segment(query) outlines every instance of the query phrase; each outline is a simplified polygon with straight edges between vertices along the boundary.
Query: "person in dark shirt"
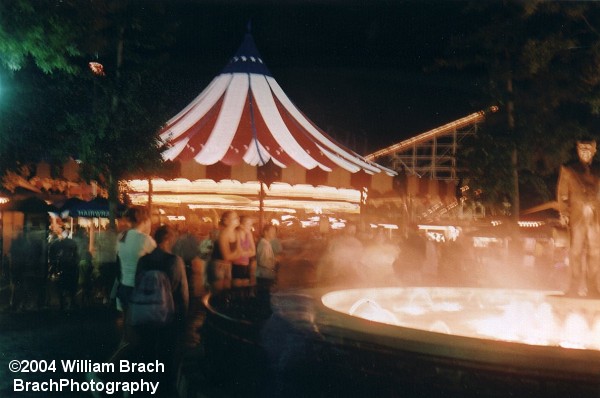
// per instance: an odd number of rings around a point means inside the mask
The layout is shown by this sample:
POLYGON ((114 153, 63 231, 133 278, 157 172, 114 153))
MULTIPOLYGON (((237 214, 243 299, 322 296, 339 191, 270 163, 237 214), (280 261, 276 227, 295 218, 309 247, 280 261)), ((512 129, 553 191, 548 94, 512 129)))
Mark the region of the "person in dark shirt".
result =
MULTIPOLYGON (((154 396, 163 397, 176 397, 175 384, 178 364, 181 358, 184 338, 186 315, 188 311, 189 299, 189 292, 184 262, 181 257, 172 254, 172 249, 177 237, 175 232, 169 225, 163 225, 157 229, 154 236, 157 246, 154 250, 138 259, 134 285, 138 286, 145 271, 152 270, 160 270, 166 274, 171 284, 171 292, 173 296, 174 314, 170 321, 159 325, 152 325, 148 324, 132 326, 128 319, 126 319, 127 334, 133 337, 127 343, 119 348, 107 362, 117 364, 124 359, 136 362, 150 363, 156 361, 165 365, 165 373, 123 374, 98 374, 89 371, 85 376, 88 381, 102 382, 127 379, 133 380, 141 378, 154 382, 159 382, 158 393, 154 396)), ((129 307, 128 312, 135 311, 129 307)))
POLYGON ((138 352, 141 362, 149 362, 157 360, 165 364, 165 374, 159 378, 160 384, 159 391, 162 396, 172 396, 175 386, 177 367, 182 355, 186 318, 189 305, 189 292, 185 266, 181 257, 172 254, 172 249, 177 237, 175 232, 169 225, 163 225, 157 229, 154 236, 157 246, 152 252, 139 259, 136 275, 136 285, 145 271, 150 270, 160 270, 166 273, 171 283, 174 306, 174 316, 172 321, 166 324, 158 326, 145 325, 141 326, 134 326, 135 334, 139 337, 138 352))
POLYGON ((70 309, 76 306, 75 298, 77 293, 79 272, 79 249, 76 242, 72 239, 61 235, 58 239, 52 242, 49 249, 50 266, 49 273, 50 281, 56 285, 59 301, 60 309, 70 309))
POLYGON ((175 307, 176 320, 183 321, 187 312, 189 304, 189 292, 185 266, 182 258, 172 253, 172 249, 177 237, 175 232, 169 225, 163 225, 156 230, 155 235, 155 239, 157 246, 152 252, 141 257, 138 262, 138 266, 136 274, 136 281, 142 272, 148 269, 159 269, 165 272, 171 281, 171 285, 175 307))

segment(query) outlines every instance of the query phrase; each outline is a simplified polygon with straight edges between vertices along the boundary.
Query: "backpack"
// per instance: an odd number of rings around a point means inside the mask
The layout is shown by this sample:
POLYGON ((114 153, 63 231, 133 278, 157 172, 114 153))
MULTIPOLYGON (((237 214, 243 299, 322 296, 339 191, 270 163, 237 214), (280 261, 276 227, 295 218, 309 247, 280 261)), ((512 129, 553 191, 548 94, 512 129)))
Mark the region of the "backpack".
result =
POLYGON ((129 324, 133 326, 152 325, 160 326, 167 324, 172 321, 174 313, 174 303, 170 279, 164 271, 156 269, 148 269, 141 272, 134 288, 129 302, 128 315, 129 324))

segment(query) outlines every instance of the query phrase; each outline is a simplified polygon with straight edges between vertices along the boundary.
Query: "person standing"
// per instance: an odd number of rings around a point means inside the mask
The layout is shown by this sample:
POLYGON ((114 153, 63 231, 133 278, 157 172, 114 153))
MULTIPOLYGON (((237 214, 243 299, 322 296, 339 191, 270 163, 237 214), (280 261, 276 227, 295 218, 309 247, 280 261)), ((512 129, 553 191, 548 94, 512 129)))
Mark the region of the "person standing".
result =
POLYGON ((241 250, 241 255, 232 261, 232 285, 236 287, 242 287, 251 285, 252 273, 251 261, 256 253, 256 248, 252 231, 253 219, 247 216, 242 216, 240 219, 240 224, 237 229, 239 247, 241 250))
MULTIPOLYGON (((116 351, 107 362, 115 365, 116 370, 121 360, 146 363, 156 361, 165 365, 164 372, 157 372, 150 374, 105 373, 88 372, 85 379, 96 383, 142 377, 148 380, 159 382, 158 397, 171 397, 176 396, 174 384, 176 369, 182 350, 183 334, 189 303, 189 292, 184 262, 181 257, 172 254, 172 248, 177 238, 175 231, 166 224, 156 229, 155 236, 156 247, 149 253, 140 258, 136 267, 135 284, 138 290, 132 291, 126 312, 125 324, 126 336, 116 351), (157 286, 150 284, 144 284, 144 273, 157 271, 167 279, 171 305, 169 316, 160 323, 136 323, 136 317, 141 312, 147 315, 149 310, 156 314, 156 305, 161 306, 160 302, 155 300, 158 296, 167 298, 159 292, 145 289, 157 286), (136 302, 136 294, 138 299, 142 296, 150 297, 152 301, 136 302)), ((157 318, 164 314, 164 308, 160 308, 157 318)), ((92 394, 95 398, 101 395, 95 390, 92 394)))
POLYGON ((218 238, 219 230, 217 229, 211 229, 208 233, 201 241, 199 245, 200 257, 203 261, 208 261, 211 257, 214 245, 218 238))
POLYGON ((243 254, 239 246, 238 235, 236 229, 240 222, 237 213, 233 211, 227 211, 222 214, 220 222, 220 229, 217 240, 214 245, 208 269, 207 276, 208 281, 212 290, 217 291, 230 288, 232 276, 231 262, 243 254))
POLYGON ((64 236, 54 243, 56 246, 56 267, 55 271, 59 276, 57 281, 59 298, 59 303, 60 309, 72 309, 75 305, 75 298, 77 293, 79 273, 79 263, 80 259, 77 244, 72 238, 64 236))
POLYGON ((576 142, 578 161, 561 167, 557 190, 557 198, 561 224, 568 227, 570 236, 570 246, 569 259, 571 274, 570 285, 565 295, 574 297, 578 295, 581 279, 585 277, 588 297, 600 297, 600 292, 598 288, 598 271, 600 263, 600 223, 598 211, 600 210, 599 194, 600 182, 600 171, 592 166, 592 162, 597 150, 595 140, 589 139, 576 142))
MULTIPOLYGON (((169 397, 174 396, 177 367, 182 354, 186 317, 189 306, 189 291, 185 265, 182 258, 173 254, 172 249, 177 239, 175 231, 169 225, 163 225, 157 229, 154 236, 157 246, 152 252, 140 258, 137 269, 136 285, 139 285, 144 272, 155 270, 164 272, 169 279, 174 307, 173 317, 163 324, 157 325, 145 325, 133 326, 135 333, 139 339, 137 344, 137 354, 139 359, 145 362, 156 360, 164 363, 166 369, 164 375, 157 375, 160 382, 159 391, 159 396, 169 397)), ((135 311, 133 302, 132 305, 132 312, 135 311)))
POLYGON ((324 254, 319 261, 316 272, 317 283, 321 286, 340 286, 351 287, 360 285, 364 279, 363 252, 363 244, 356 236, 357 229, 355 224, 348 223, 343 230, 342 234, 329 240, 324 254))
POLYGON ((189 288, 190 294, 191 296, 196 291, 203 291, 203 286, 195 284, 196 278, 194 278, 197 270, 202 271, 202 267, 197 267, 201 261, 200 258, 200 252, 199 248, 200 242, 196 235, 195 228, 190 226, 186 231, 180 234, 173 246, 172 252, 183 259, 185 266, 189 288))
POLYGON ((131 224, 132 228, 123 232, 119 238, 117 244, 117 250, 118 260, 120 264, 120 276, 117 297, 118 301, 117 306, 126 311, 129 298, 134 287, 138 261, 142 256, 149 253, 156 248, 156 244, 154 240, 150 235, 151 229, 151 221, 149 212, 146 207, 137 206, 129 209, 125 215, 128 220, 131 224))
POLYGON ((257 281, 257 285, 261 288, 270 289, 276 281, 276 273, 277 259, 273 249, 272 242, 276 234, 276 227, 271 224, 267 224, 263 229, 261 238, 259 240, 256 251, 257 265, 256 275, 257 281))
POLYGON ((24 286, 25 272, 29 267, 30 242, 25 233, 21 232, 12 242, 10 248, 10 307, 11 311, 20 311, 24 309, 26 300, 24 297, 26 295, 24 286))

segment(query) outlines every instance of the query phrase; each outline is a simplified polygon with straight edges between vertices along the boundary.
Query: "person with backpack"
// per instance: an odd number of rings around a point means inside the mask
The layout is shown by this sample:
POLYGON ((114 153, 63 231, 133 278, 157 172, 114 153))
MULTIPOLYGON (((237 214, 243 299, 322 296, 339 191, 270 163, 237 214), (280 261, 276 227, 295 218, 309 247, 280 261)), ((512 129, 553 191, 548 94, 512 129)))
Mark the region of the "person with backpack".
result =
POLYGON ((140 258, 138 264, 135 282, 135 287, 130 298, 127 322, 134 330, 135 334, 138 338, 138 354, 142 362, 149 362, 157 360, 165 364, 165 374, 160 379, 160 388, 164 396, 168 396, 169 392, 174 390, 177 367, 182 351, 181 343, 184 339, 185 323, 189 305, 189 293, 185 265, 182 258, 171 253, 177 238, 175 231, 169 225, 163 225, 157 229, 154 236, 157 246, 152 252, 140 258))
POLYGON ((137 269, 135 281, 135 287, 130 298, 130 313, 127 320, 133 327, 153 325, 161 328, 170 324, 178 324, 184 322, 189 307, 189 293, 185 267, 182 258, 172 253, 172 249, 177 237, 175 232, 169 225, 163 225, 156 230, 155 239, 157 246, 152 252, 140 258, 137 269))
MULTIPOLYGON (((136 362, 148 363, 158 361, 165 365, 165 373, 147 373, 143 375, 144 380, 159 381, 159 397, 174 397, 176 372, 182 349, 183 336, 189 303, 189 294, 185 266, 182 259, 171 252, 177 236, 174 230, 169 225, 163 225, 156 230, 154 237, 157 247, 152 251, 139 259, 135 277, 135 285, 129 296, 125 320, 126 334, 132 337, 124 348, 119 349, 108 362, 118 364, 120 359, 127 359, 136 362)), ((90 372, 86 376, 87 381, 103 382, 109 378, 110 380, 135 377, 140 376, 131 374, 107 375, 90 372)))

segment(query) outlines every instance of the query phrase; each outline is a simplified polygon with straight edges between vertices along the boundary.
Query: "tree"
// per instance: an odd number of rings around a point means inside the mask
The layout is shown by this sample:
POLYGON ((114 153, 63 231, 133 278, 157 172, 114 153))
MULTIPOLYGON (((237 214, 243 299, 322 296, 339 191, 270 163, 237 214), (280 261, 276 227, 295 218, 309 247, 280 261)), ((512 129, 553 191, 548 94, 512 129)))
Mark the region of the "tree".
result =
POLYGON ((33 2, 26 0, 14 0, 0 3, 0 62, 10 70, 15 71, 21 70, 31 58, 37 67, 47 74, 57 71, 64 71, 72 74, 77 72, 78 68, 73 62, 73 58, 82 54, 75 44, 78 33, 67 21, 77 5, 75 1, 65 1, 59 2, 42 0, 33 2))
POLYGON ((71 80, 81 69, 76 61, 81 54, 75 43, 79 33, 69 21, 73 5, 70 1, 60 2, 15 0, 0 3, 0 75, 2 79, 2 91, 0 95, 0 118, 3 122, 0 126, 0 172, 19 169, 31 162, 48 159, 62 150, 69 151, 69 141, 64 145, 52 135, 53 126, 60 124, 63 117, 62 110, 71 106, 70 98, 64 90, 66 86, 65 82, 71 80))
POLYGON ((91 9, 94 23, 90 36, 95 39, 87 44, 86 52, 97 54, 97 61, 104 66, 104 75, 89 75, 88 92, 92 94, 88 109, 70 115, 68 126, 70 130, 79 132, 80 140, 79 155, 89 176, 104 182, 108 186, 109 198, 114 207, 117 202, 119 181, 129 175, 145 176, 156 174, 163 164, 160 152, 164 149, 156 134, 167 115, 161 101, 156 101, 165 90, 160 79, 168 45, 172 42, 174 24, 166 19, 163 6, 158 3, 147 3, 115 1, 97 2, 91 9), (161 29, 155 29, 159 20, 161 29))
POLYGON ((520 208, 520 188, 534 188, 541 197, 549 197, 551 190, 544 178, 556 171, 558 166, 570 156, 573 141, 579 133, 590 129, 597 123, 598 85, 599 36, 594 26, 599 20, 599 8, 593 4, 533 1, 529 2, 500 1, 469 4, 465 10, 477 27, 473 32, 455 36, 448 56, 438 62, 440 66, 475 71, 480 79, 482 94, 492 103, 499 104, 505 117, 503 123, 496 123, 485 127, 487 137, 476 141, 478 145, 490 145, 482 149, 495 156, 495 162, 484 163, 491 159, 471 157, 472 150, 463 161, 470 161, 474 179, 483 187, 489 199, 496 200, 504 195, 511 196, 513 217, 518 217, 520 208), (509 188, 506 184, 507 180, 513 182, 509 188))
POLYGON ((132 174, 142 176, 155 174, 162 168, 161 147, 157 133, 167 114, 159 98, 166 91, 162 85, 161 72, 166 56, 166 50, 172 41, 175 25, 168 17, 163 4, 157 2, 95 1, 83 3, 76 1, 55 2, 19 0, 0 5, 0 50, 4 69, 12 71, 14 92, 12 106, 1 106, 0 111, 10 122, 0 127, 0 167, 5 170, 43 159, 60 162, 70 155, 83 161, 83 173, 86 178, 96 180, 107 187, 111 204, 111 222, 113 226, 118 193, 118 180, 132 174), (104 66, 104 75, 96 75, 87 67, 90 60, 104 66))

